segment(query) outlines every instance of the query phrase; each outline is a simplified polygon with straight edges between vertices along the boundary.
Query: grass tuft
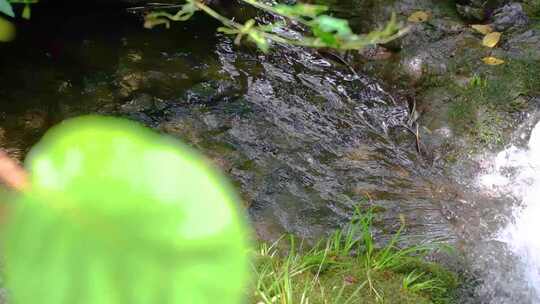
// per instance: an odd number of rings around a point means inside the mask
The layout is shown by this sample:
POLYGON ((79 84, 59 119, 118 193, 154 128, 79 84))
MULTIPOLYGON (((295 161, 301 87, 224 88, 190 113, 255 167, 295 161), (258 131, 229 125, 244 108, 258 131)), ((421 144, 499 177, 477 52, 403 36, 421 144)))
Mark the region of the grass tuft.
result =
POLYGON ((366 212, 356 211, 352 221, 346 228, 337 231, 311 248, 306 248, 302 242, 291 236, 282 238, 271 244, 261 243, 258 248, 253 266, 255 280, 250 296, 250 303, 265 304, 311 304, 384 303, 451 303, 453 290, 457 287, 457 279, 453 273, 435 264, 427 262, 423 259, 425 254, 442 247, 438 245, 423 245, 401 248, 397 246, 403 227, 403 221, 400 229, 383 248, 377 247, 372 233, 373 209, 366 212), (288 250, 283 251, 284 242, 288 250))

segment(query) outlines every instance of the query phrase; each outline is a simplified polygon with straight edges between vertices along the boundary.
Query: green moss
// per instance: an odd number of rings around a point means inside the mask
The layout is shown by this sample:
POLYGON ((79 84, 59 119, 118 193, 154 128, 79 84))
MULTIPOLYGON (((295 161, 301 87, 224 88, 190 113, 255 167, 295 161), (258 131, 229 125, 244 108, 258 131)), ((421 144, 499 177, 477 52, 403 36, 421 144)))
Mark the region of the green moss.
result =
POLYGON ((508 128, 510 123, 508 117, 509 113, 518 112, 526 109, 529 97, 540 94, 540 62, 530 59, 523 60, 509 60, 501 66, 484 66, 467 69, 469 75, 467 83, 460 83, 448 76, 433 76, 425 80, 421 88, 425 89, 431 87, 443 87, 454 96, 448 107, 448 118, 454 130, 461 135, 466 135, 481 148, 486 146, 495 147, 503 142, 504 131, 508 128))
POLYGON ((248 171, 254 171, 256 166, 256 164, 254 160, 248 159, 246 160, 242 160, 237 163, 237 165, 238 169, 248 171))
POLYGON ((505 127, 507 127, 506 121, 503 115, 495 110, 491 109, 488 107, 480 107, 477 113, 477 117, 474 126, 473 133, 479 142, 486 145, 497 146, 501 145, 503 142, 503 134, 505 127))
POLYGON ((530 26, 531 28, 536 30, 540 30, 540 17, 533 17, 535 18, 530 18, 531 25, 530 26))
POLYGON ((536 19, 540 17, 540 0, 524 0, 523 3, 525 12, 529 15, 528 16, 532 18, 532 19, 536 19))
POLYGON ((460 17, 458 13, 456 8, 455 1, 451 0, 447 0, 443 1, 439 1, 435 2, 439 7, 442 15, 448 17, 450 17, 454 19, 459 19, 460 17))
POLYGON ((499 146, 503 141, 503 132, 507 124, 502 113, 502 112, 507 111, 502 104, 497 105, 498 100, 491 100, 486 97, 487 93, 482 89, 467 89, 449 106, 449 115, 450 121, 455 130, 463 134, 468 134, 476 142, 484 146, 499 146))
POLYGON ((464 131, 468 129, 468 128, 474 121, 476 109, 476 105, 468 99, 462 99, 460 98, 451 104, 449 110, 449 116, 454 126, 454 128, 460 131, 464 131))

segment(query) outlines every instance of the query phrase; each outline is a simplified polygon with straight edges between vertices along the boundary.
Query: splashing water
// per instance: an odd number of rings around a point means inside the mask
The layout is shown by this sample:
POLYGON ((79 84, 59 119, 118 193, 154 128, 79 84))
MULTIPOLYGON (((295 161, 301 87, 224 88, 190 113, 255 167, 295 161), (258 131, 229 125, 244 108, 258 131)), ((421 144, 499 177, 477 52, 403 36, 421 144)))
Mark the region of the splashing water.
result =
POLYGON ((521 203, 513 211, 513 220, 504 228, 497 233, 496 239, 506 244, 508 249, 521 261, 522 274, 537 295, 534 303, 540 302, 540 262, 540 205, 540 122, 532 130, 527 147, 523 148, 511 146, 498 154, 495 159, 491 172, 479 177, 479 184, 493 194, 511 196, 521 203))

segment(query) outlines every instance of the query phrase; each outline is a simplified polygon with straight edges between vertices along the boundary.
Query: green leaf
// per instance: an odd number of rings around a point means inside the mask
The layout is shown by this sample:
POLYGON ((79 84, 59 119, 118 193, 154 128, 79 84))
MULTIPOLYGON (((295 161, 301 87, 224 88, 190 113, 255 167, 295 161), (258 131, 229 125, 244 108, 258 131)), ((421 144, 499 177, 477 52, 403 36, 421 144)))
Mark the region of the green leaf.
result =
POLYGON ((15 17, 14 12, 10 3, 6 0, 0 0, 0 12, 5 14, 11 17, 15 17))
POLYGON ((287 16, 296 16, 314 18, 319 15, 327 11, 328 7, 321 5, 315 5, 298 3, 294 5, 288 5, 280 4, 273 7, 279 14, 287 16))
POLYGON ((22 12, 22 18, 29 20, 31 16, 31 9, 29 4, 26 4, 24 7, 24 8, 22 12))
POLYGON ((81 304, 216 303, 235 304, 242 302, 248 273, 247 239, 246 226, 237 208, 238 200, 227 182, 202 158, 185 145, 172 138, 160 135, 133 122, 117 118, 86 116, 69 120, 51 129, 31 151, 25 163, 30 173, 31 187, 15 201, 2 244, 7 287, 10 291, 10 303, 17 304, 81 304))
POLYGON ((338 36, 343 37, 353 35, 352 31, 347 20, 337 18, 325 15, 317 17, 312 24, 316 25, 319 30, 328 33, 334 33, 338 36))
POLYGON ((264 52, 266 52, 269 50, 269 46, 268 42, 261 33, 255 30, 252 30, 248 32, 248 40, 249 40, 255 43, 259 49, 260 49, 264 52))
POLYGON ((326 46, 335 48, 339 48, 341 44, 340 40, 352 38, 355 36, 350 28, 347 20, 332 17, 327 15, 323 15, 318 17, 311 22, 313 34, 321 40, 326 46))
POLYGON ((313 34, 321 40, 326 46, 331 47, 339 47, 339 44, 337 39, 333 33, 330 33, 322 30, 318 27, 314 27, 313 30, 313 34))
POLYGON ((11 41, 15 38, 16 34, 16 29, 12 22, 9 21, 1 17, 0 18, 0 42, 7 42, 11 41))

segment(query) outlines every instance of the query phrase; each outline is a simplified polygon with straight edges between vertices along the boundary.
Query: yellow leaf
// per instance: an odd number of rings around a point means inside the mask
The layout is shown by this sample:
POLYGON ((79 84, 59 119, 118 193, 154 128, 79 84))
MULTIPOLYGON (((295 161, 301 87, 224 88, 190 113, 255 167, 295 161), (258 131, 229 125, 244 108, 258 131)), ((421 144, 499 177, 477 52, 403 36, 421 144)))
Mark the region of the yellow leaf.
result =
POLYGON ((484 57, 482 60, 485 64, 490 65, 499 65, 504 63, 505 61, 501 59, 494 57, 490 56, 488 57, 484 57))
POLYGON ((501 36, 501 33, 499 32, 492 32, 488 34, 483 38, 482 44, 487 47, 491 48, 495 47, 500 40, 501 36))
POLYGON ((16 30, 14 24, 9 21, 5 19, 0 16, 0 42, 7 42, 11 41, 15 38, 16 30))
POLYGON ((430 16, 427 12, 423 11, 417 11, 413 13, 408 17, 408 21, 411 22, 417 23, 424 22, 428 20, 429 20, 430 16))
POLYGON ((493 28, 490 26, 489 25, 475 24, 476 25, 471 25, 471 27, 481 34, 486 35, 492 32, 493 32, 493 28))

